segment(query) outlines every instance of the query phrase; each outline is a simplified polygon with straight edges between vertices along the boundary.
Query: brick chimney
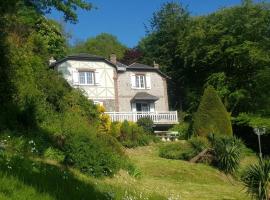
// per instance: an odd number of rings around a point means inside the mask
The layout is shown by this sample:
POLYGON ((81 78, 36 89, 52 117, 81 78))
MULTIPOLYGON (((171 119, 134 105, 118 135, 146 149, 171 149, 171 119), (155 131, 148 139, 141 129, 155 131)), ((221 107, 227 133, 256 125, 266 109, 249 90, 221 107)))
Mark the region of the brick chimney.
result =
POLYGON ((114 53, 110 55, 110 61, 114 64, 116 64, 117 60, 116 53, 115 55, 114 53))
POLYGON ((154 61, 153 63, 154 67, 155 68, 159 69, 159 64, 154 61))

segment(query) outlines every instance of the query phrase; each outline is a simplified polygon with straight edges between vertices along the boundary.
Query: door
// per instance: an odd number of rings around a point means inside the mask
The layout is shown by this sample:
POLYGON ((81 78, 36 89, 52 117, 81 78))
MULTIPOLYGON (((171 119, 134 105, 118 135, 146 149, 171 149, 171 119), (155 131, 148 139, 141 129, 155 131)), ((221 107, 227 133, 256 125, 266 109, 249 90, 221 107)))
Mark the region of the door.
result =
POLYGON ((139 112, 150 112, 150 104, 148 103, 136 103, 136 111, 139 112))

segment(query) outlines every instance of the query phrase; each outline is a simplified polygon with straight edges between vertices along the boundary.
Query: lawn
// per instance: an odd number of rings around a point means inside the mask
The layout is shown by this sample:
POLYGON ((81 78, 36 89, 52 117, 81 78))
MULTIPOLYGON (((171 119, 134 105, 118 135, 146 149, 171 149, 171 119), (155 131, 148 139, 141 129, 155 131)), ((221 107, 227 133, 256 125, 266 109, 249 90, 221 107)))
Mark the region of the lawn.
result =
MULTIPOLYGON (((31 199, 46 199, 50 200, 57 199, 120 199, 151 199, 156 200, 161 199, 182 200, 192 200, 196 199, 205 200, 242 200, 248 200, 249 199, 246 195, 241 184, 230 177, 228 177, 214 168, 203 164, 194 164, 184 161, 163 159, 158 156, 158 149, 156 144, 149 146, 126 150, 127 154, 136 165, 141 173, 140 178, 135 178, 129 175, 125 171, 121 171, 112 178, 97 179, 86 176, 73 169, 67 169, 60 165, 52 161, 34 161, 16 162, 13 167, 11 162, 8 164, 13 168, 5 168, 1 167, 0 176, 0 199, 12 199, 16 200, 31 199)), ((245 166, 249 161, 247 159, 243 163, 245 166)))
POLYGON ((121 185, 123 182, 131 187, 148 192, 154 191, 162 196, 169 197, 173 197, 170 199, 179 199, 192 200, 196 199, 205 200, 242 200, 240 199, 246 200, 250 198, 245 194, 243 186, 238 182, 222 173, 214 168, 204 164, 193 164, 185 161, 165 159, 158 157, 158 153, 157 146, 150 146, 146 147, 143 147, 127 150, 129 157, 135 162, 142 172, 142 178, 138 180, 134 180, 123 175, 123 177, 119 176, 114 179, 106 179, 110 183, 121 185))

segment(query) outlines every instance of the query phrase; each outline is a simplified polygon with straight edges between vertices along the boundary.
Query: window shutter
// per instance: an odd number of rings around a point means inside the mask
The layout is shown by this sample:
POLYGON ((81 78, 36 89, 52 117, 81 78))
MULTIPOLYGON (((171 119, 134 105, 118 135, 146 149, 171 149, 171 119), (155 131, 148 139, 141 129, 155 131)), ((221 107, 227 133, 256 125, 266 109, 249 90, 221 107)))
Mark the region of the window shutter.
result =
POLYGON ((151 81, 150 74, 146 74, 146 89, 151 89, 151 81))
POLYGON ((131 77, 131 88, 136 88, 136 78, 135 74, 132 74, 131 77))
POLYGON ((150 103, 150 112, 155 112, 155 107, 154 103, 150 103))
POLYGON ((96 85, 100 85, 100 73, 97 71, 95 71, 95 83, 96 85))
POLYGON ((131 105, 132 109, 132 112, 136 112, 136 103, 132 103, 131 105))
POLYGON ((73 86, 74 85, 78 85, 79 83, 79 72, 74 70, 72 73, 73 86))

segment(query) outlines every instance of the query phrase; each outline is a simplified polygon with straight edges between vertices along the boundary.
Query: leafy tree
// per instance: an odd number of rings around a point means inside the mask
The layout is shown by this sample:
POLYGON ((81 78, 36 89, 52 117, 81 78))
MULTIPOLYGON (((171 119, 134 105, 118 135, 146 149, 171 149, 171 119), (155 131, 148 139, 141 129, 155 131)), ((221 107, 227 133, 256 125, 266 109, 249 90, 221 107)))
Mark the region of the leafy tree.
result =
POLYGON ((124 55, 125 52, 127 48, 122 44, 120 43, 116 37, 110 34, 106 33, 102 33, 94 38, 90 38, 85 41, 86 42, 78 43, 73 49, 72 47, 71 52, 76 53, 87 53, 100 56, 106 57, 108 58, 112 53, 116 54, 117 58, 121 59, 124 55))
POLYGON ((220 94, 223 93, 222 99, 234 116, 241 112, 253 112, 265 115, 269 114, 266 108, 270 100, 266 97, 267 93, 260 85, 267 84, 270 80, 269 76, 265 76, 259 80, 258 75, 260 72, 269 68, 269 36, 270 11, 268 3, 256 3, 246 0, 241 5, 228 8, 221 9, 207 16, 190 16, 186 10, 182 9, 181 5, 174 3, 167 3, 163 5, 159 11, 154 13, 151 23, 150 30, 148 27, 146 36, 139 44, 139 48, 143 54, 142 60, 149 63, 155 60, 161 64, 162 70, 172 77, 172 82, 169 88, 169 92, 172 104, 191 112, 195 110, 198 104, 197 100, 201 94, 204 86, 207 82, 211 82, 220 94))
POLYGON ((229 114, 228 113, 217 93, 213 87, 212 86, 208 86, 205 90, 203 95, 198 109, 194 117, 194 122, 193 126, 195 134, 202 136, 207 136, 207 135, 212 133, 222 135, 232 135, 232 127, 229 114))

